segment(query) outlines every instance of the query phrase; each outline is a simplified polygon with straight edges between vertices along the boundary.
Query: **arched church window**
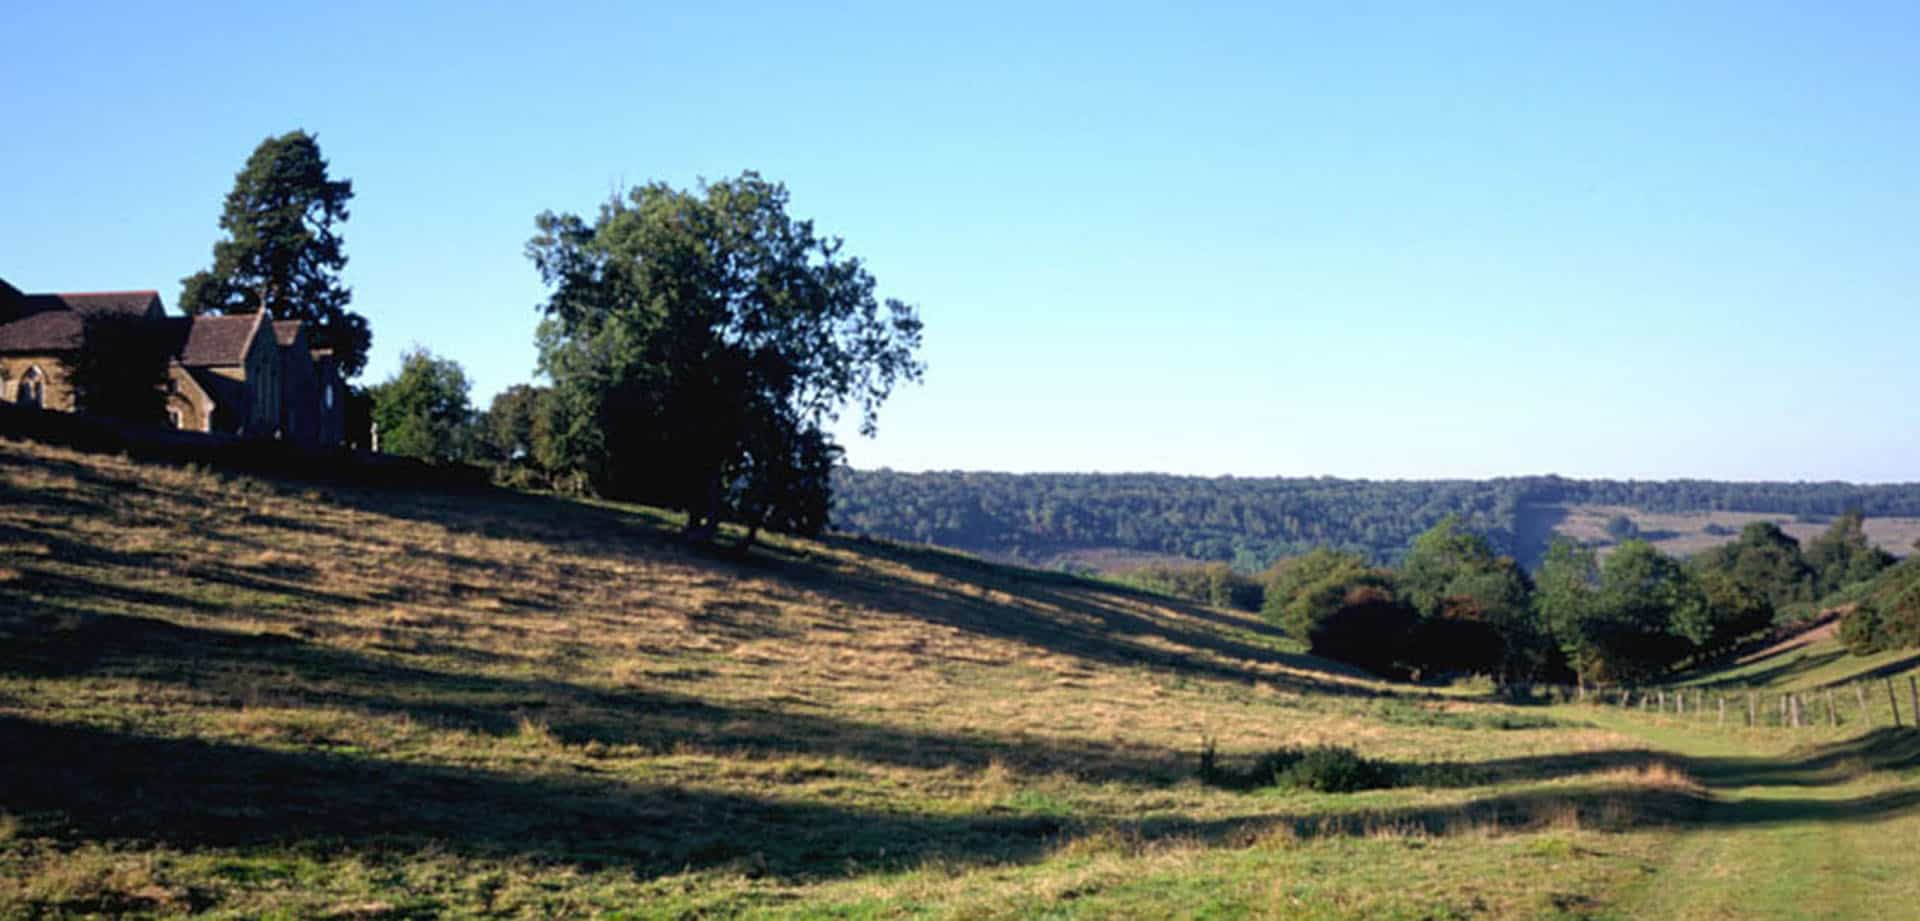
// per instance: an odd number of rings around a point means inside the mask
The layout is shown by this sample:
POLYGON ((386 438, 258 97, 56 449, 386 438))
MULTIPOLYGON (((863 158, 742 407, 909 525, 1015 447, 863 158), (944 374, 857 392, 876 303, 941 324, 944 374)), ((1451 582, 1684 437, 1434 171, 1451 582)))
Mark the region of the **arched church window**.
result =
POLYGON ((38 366, 31 366, 24 374, 19 384, 16 402, 21 405, 40 409, 44 401, 44 376, 38 366))

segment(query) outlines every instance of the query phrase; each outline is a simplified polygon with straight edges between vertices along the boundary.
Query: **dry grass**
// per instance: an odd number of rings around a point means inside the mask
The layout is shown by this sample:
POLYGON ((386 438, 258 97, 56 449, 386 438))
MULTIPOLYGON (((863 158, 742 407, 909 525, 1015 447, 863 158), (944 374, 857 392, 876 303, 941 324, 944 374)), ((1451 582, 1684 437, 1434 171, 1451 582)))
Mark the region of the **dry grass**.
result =
MULTIPOLYGON (((1802 544, 1828 530, 1828 523, 1796 521, 1792 515, 1723 511, 1680 513, 1660 513, 1619 506, 1577 505, 1557 508, 1566 515, 1554 528, 1555 532, 1580 541, 1603 543, 1611 541, 1604 527, 1615 515, 1627 515, 1661 551, 1685 557, 1734 540, 1745 525, 1756 522, 1774 522, 1802 544), (1707 533, 1708 526, 1717 526, 1731 533, 1720 535, 1707 533)), ((1865 520, 1864 529, 1869 540, 1887 551, 1903 557, 1912 552, 1916 541, 1920 539, 1920 518, 1876 517, 1865 520)))
POLYGON ((1096 916, 1219 912, 1287 916, 1532 916, 1556 898, 1600 900, 1659 845, 1654 829, 1685 819, 1704 794, 1678 764, 1649 759, 1628 736, 1583 725, 1578 711, 1522 712, 1457 693, 1399 688, 1307 656, 1256 619, 1107 585, 889 543, 778 540, 743 561, 676 542, 671 517, 652 510, 511 494, 406 494, 237 478, 0 441, 0 746, 37 755, 0 763, 0 914, 193 911, 304 916, 475 915, 822 913, 1008 918, 1053 909, 1096 916), (1203 738, 1232 760, 1287 746, 1342 744, 1387 762, 1459 764, 1448 782, 1350 795, 1215 790, 1193 779, 1203 738), (1543 840, 1558 857, 1515 859, 1543 840))

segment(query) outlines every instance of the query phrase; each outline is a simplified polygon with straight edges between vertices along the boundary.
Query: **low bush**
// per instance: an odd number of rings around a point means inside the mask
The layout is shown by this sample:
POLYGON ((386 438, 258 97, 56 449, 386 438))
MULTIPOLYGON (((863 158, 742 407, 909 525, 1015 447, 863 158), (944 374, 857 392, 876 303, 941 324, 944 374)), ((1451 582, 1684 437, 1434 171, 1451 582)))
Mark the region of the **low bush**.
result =
POLYGON ((1893 645, 1888 635, 1887 626, 1878 609, 1871 603, 1861 602, 1845 615, 1839 627, 1840 640, 1853 655, 1867 655, 1887 649, 1893 645))
POLYGON ((1321 746, 1309 748, 1282 748, 1264 754, 1246 769, 1237 771, 1220 767, 1213 746, 1209 742, 1201 754, 1201 775, 1206 783, 1234 789, 1277 787, 1329 793, 1343 793, 1396 786, 1396 770, 1388 763, 1363 757, 1347 747, 1321 746))
POLYGON ((1881 571, 1867 586, 1853 610, 1846 615, 1840 626, 1840 637, 1851 652, 1861 655, 1891 649, 1920 646, 1920 557, 1914 557, 1881 571))
POLYGON ((1345 747, 1323 746, 1300 751, 1291 764, 1275 767, 1273 774, 1275 785, 1323 792, 1340 793, 1393 786, 1393 771, 1384 763, 1363 757, 1345 747))

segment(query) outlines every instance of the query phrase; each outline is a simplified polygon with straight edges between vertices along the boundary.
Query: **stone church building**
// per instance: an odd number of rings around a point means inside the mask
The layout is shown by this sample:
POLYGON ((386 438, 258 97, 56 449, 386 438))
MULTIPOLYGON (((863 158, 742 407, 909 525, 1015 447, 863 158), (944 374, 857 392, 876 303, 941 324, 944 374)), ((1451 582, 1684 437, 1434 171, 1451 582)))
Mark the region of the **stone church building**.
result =
POLYGON ((60 294, 25 294, 0 279, 0 401, 47 410, 74 411, 74 392, 67 379, 66 359, 84 347, 85 319, 102 313, 139 319, 171 356, 166 383, 168 420, 177 429, 260 438, 280 438, 314 446, 336 446, 344 441, 346 391, 331 350, 314 347, 302 321, 272 321, 264 311, 250 315, 175 317, 166 314, 155 291, 60 294))

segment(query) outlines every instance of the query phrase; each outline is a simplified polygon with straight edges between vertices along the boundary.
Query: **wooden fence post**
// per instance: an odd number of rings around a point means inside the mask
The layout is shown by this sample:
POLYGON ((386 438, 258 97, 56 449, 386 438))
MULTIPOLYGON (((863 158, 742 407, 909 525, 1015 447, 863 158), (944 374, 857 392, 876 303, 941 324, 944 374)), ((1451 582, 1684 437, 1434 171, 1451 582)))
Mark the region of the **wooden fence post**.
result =
POLYGON ((1836 728, 1839 726, 1839 719, 1837 709, 1837 703, 1833 689, 1830 687, 1826 689, 1826 699, 1829 716, 1829 726, 1836 728))
POLYGON ((1756 693, 1750 690, 1747 696, 1746 721, 1746 726, 1750 729, 1756 727, 1757 715, 1757 706, 1756 693))
POLYGON ((1676 714, 1680 716, 1684 717, 1686 713, 1686 694, 1684 690, 1676 692, 1675 698, 1676 714))
POLYGON ((1885 679, 1885 684, 1889 699, 1892 715, 1892 725, 1897 729, 1901 724, 1899 709, 1892 679, 1889 677, 1885 679))
POLYGON ((1864 683, 1856 682, 1854 685, 1862 716, 1863 723, 1870 727, 1873 723, 1868 706, 1868 701, 1864 683))
POLYGON ((1718 720, 1717 727, 1724 728, 1726 720, 1726 700, 1724 695, 1718 696, 1718 720))

